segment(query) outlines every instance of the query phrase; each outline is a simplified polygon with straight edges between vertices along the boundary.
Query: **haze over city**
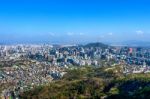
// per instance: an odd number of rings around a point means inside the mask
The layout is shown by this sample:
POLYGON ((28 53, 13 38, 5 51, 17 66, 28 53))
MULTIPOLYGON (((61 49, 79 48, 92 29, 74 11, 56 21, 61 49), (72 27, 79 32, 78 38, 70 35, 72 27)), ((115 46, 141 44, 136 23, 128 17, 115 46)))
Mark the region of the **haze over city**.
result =
POLYGON ((0 99, 150 99, 150 27, 150 0, 0 0, 0 99))
POLYGON ((0 3, 0 42, 3 43, 41 43, 45 42, 56 43, 83 43, 99 41, 100 42, 107 42, 111 43, 115 42, 134 41, 144 41, 148 42, 150 38, 149 36, 150 32, 149 25, 150 27, 150 5, 149 7, 150 1, 148 0, 22 0, 24 1, 16 0, 2 0, 0 3))

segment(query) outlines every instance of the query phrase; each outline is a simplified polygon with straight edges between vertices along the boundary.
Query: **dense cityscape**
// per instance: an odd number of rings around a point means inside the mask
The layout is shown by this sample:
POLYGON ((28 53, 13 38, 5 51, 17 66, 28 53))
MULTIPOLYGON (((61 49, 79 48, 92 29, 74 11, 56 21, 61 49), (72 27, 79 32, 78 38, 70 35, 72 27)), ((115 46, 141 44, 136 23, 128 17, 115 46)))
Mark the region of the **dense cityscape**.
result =
POLYGON ((1 91, 1 95, 2 99, 7 99, 12 96, 12 99, 19 99, 19 95, 20 93, 31 89, 35 86, 37 86, 47 84, 58 79, 60 79, 67 73, 65 69, 73 69, 77 67, 90 66, 97 68, 100 67, 106 67, 111 69, 112 68, 116 66, 120 66, 122 69, 122 73, 126 75, 130 74, 143 73, 149 73, 150 71, 150 51, 148 48, 134 47, 127 47, 111 46, 100 43, 89 43, 91 44, 83 45, 60 45, 38 44, 28 44, 6 45, 1 45, 0 48, 0 86, 2 86, 1 91))
POLYGON ((0 99, 150 99, 150 20, 150 0, 0 0, 0 99))

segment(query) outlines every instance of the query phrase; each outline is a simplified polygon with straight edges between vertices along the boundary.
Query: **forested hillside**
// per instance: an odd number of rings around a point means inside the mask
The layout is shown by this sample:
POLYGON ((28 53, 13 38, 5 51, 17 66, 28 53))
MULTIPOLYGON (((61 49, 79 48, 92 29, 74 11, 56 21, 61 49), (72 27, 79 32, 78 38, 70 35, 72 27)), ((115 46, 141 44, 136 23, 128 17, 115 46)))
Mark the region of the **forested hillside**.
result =
POLYGON ((55 81, 47 85, 39 86, 36 87, 31 90, 25 92, 21 94, 21 98, 24 99, 102 99, 100 98, 107 99, 132 99, 136 98, 141 99, 150 98, 150 74, 136 74, 124 75, 121 73, 121 69, 118 65, 114 68, 103 68, 83 67, 79 69, 77 69, 67 70, 68 73, 60 80, 55 81))

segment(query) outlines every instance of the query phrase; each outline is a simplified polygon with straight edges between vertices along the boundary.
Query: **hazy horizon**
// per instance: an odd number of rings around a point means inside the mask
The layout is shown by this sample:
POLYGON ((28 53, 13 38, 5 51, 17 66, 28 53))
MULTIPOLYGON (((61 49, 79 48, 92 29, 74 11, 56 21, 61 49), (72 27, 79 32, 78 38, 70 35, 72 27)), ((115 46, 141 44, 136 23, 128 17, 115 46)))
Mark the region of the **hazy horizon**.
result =
POLYGON ((149 27, 150 25, 150 1, 146 0, 87 0, 20 0, 4 0, 0 2, 0 43, 33 43, 37 42, 42 43, 40 42, 63 43, 81 43, 96 42, 121 43, 127 41, 135 41, 150 42, 150 35, 149 37, 150 31, 149 27))

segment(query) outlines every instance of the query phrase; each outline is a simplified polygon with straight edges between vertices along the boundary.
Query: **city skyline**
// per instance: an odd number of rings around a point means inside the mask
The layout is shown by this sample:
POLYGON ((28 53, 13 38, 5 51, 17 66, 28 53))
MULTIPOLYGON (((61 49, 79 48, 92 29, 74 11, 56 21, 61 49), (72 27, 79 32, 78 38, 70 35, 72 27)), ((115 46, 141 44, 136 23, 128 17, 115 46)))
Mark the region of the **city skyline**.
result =
POLYGON ((104 0, 106 1, 100 0, 71 0, 73 1, 67 0, 28 0, 24 1, 14 0, 13 1, 9 0, 0 1, 0 42, 5 43, 9 42, 18 43, 27 43, 40 42, 63 43, 73 43, 96 42, 119 42, 135 40, 136 41, 149 41, 150 37, 149 38, 150 31, 149 27, 150 23, 149 16, 150 18, 150 8, 149 6, 150 2, 147 0, 104 0))

